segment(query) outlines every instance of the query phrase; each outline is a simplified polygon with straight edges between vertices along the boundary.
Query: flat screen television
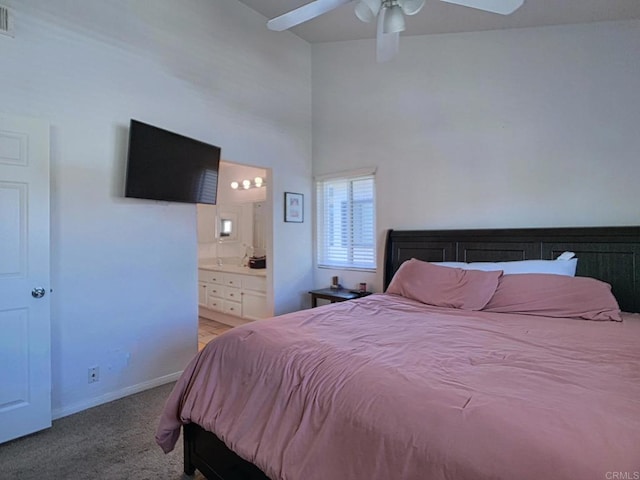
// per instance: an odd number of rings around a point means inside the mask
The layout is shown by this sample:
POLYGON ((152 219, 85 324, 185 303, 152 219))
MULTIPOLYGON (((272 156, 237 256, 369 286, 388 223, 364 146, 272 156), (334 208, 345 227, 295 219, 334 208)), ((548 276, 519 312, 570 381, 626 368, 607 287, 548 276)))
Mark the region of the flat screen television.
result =
POLYGON ((132 119, 130 123, 128 154, 125 185, 125 197, 157 200, 173 202, 216 204, 218 173, 221 148, 132 119))

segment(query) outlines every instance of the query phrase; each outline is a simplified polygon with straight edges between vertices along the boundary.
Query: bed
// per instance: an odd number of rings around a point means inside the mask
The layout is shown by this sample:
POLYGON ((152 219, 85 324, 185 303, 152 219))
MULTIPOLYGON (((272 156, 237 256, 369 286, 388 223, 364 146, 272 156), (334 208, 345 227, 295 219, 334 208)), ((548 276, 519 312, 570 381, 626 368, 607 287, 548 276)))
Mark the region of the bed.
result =
POLYGON ((402 266, 417 262, 516 262, 535 259, 552 260, 566 250, 578 255, 576 276, 598 279, 610 285, 623 313, 620 321, 597 321, 506 312, 491 308, 497 289, 483 311, 429 305, 391 292, 260 321, 232 330, 209 344, 188 366, 168 400, 155 438, 166 452, 172 449, 183 427, 185 472, 192 475, 197 468, 209 479, 237 480, 292 479, 465 479, 613 478, 613 472, 635 475, 640 469, 640 318, 640 278, 640 227, 414 231, 389 231, 386 243, 384 285, 397 292, 394 276, 402 266))

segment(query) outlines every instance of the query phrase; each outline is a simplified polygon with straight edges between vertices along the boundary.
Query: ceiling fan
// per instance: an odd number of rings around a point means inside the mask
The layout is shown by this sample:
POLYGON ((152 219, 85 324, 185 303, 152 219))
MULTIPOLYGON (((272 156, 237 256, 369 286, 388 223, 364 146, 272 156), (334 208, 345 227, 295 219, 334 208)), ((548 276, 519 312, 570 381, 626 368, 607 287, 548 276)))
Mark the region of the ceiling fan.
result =
MULTIPOLYGON (((376 58, 378 62, 384 62, 393 58, 398 51, 399 43, 399 33, 405 30, 405 15, 409 16, 417 14, 425 4, 425 0, 316 0, 268 21, 267 25, 269 29, 276 31, 283 31, 308 21, 343 5, 355 1, 355 14, 361 21, 369 23, 377 18, 376 58)), ((509 15, 523 5, 524 0, 440 0, 448 3, 455 4, 489 12, 505 15, 509 15)))

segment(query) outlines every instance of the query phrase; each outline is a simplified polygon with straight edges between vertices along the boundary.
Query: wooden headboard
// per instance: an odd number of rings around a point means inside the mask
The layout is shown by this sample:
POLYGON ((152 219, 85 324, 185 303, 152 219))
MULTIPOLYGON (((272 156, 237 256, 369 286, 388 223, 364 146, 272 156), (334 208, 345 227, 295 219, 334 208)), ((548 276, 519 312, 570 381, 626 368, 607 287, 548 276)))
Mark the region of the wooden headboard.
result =
POLYGON ((640 227, 597 227, 510 229, 408 231, 388 230, 385 256, 384 285, 385 291, 394 274, 403 262, 412 258, 428 261, 492 262, 537 259, 553 259, 566 250, 575 252, 578 259, 576 275, 596 278, 611 284, 613 292, 622 310, 629 312, 640 312, 640 227))

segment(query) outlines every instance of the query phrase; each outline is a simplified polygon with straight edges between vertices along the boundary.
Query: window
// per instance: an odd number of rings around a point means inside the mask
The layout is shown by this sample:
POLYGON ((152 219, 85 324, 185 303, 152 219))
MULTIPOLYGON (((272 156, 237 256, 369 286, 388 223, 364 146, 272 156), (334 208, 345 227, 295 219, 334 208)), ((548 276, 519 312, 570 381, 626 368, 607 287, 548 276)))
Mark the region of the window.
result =
POLYGON ((317 258, 318 266, 323 267, 375 270, 376 265, 375 218, 375 180, 373 170, 356 172, 338 177, 323 178, 316 182, 316 190, 317 258))

